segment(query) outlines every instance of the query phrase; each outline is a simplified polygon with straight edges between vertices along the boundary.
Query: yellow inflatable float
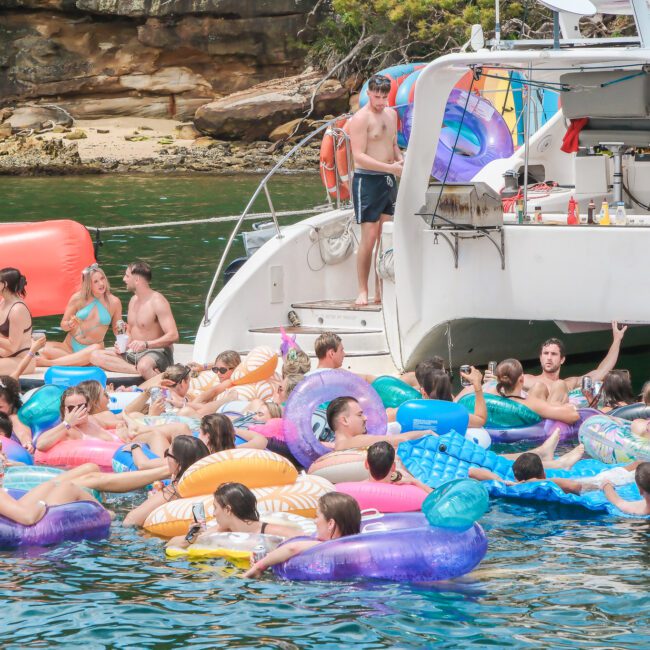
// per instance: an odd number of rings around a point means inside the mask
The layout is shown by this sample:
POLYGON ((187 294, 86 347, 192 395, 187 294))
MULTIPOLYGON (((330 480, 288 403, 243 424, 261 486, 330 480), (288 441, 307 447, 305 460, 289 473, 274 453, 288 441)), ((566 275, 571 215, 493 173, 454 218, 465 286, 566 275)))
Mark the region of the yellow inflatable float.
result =
POLYGON ((185 471, 178 484, 178 492, 181 497, 192 497, 213 493, 220 484, 227 482, 238 482, 251 489, 269 486, 281 486, 295 483, 298 474, 293 464, 284 457, 271 451, 245 448, 237 448, 215 453, 200 460, 185 471))

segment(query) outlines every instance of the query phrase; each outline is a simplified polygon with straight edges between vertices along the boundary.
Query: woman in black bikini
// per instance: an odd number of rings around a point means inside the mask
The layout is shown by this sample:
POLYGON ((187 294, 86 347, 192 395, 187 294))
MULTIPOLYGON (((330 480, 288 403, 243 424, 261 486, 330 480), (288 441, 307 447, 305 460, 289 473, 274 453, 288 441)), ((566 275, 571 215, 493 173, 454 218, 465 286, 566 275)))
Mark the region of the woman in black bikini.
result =
MULTIPOLYGON (((34 356, 30 349, 31 343, 32 319, 30 311, 23 300, 26 294, 25 288, 28 280, 17 269, 8 267, 0 270, 0 295, 2 299, 0 306, 0 374, 11 375, 18 366, 21 359, 27 355, 34 356)), ((35 362, 33 357, 23 372, 28 373, 34 372, 35 362)))

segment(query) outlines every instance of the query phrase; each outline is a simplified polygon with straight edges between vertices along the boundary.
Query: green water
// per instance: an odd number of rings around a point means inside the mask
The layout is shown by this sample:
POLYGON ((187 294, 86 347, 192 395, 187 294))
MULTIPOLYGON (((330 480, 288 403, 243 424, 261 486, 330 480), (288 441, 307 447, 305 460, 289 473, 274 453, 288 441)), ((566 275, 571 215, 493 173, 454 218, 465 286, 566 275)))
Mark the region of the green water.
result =
MULTIPOLYGON (((124 514, 142 495, 108 500, 118 514, 108 541, 61 545, 53 549, 0 552, 0 647, 15 650, 30 647, 63 648, 222 648, 333 649, 353 646, 361 650, 384 648, 643 648, 650 643, 650 621, 647 593, 649 522, 595 515, 579 509, 496 501, 482 521, 489 540, 488 554, 478 570, 461 579, 434 585, 410 585, 364 582, 346 584, 278 582, 269 577, 254 582, 241 579, 241 573, 219 561, 199 563, 166 560, 160 541, 119 525, 124 514)), ((0 179, 0 220, 72 218, 92 227, 238 214, 259 181, 255 177, 105 177, 0 179)), ((230 223, 105 235, 99 258, 120 298, 128 302, 120 281, 125 263, 142 257, 154 265, 155 285, 170 299, 184 342, 192 342, 201 314, 204 296, 231 227, 230 223)), ((323 202, 323 190, 317 177, 291 176, 275 180, 273 195, 278 210, 323 202)), ((621 364, 644 369, 638 357, 622 358, 621 364)), ((575 364, 566 366, 567 375, 579 371, 575 364)), ((57 319, 43 319, 53 332, 57 319)), ((232 257, 244 254, 240 241, 232 257)), ((593 367, 596 360, 579 360, 586 367, 593 367)))
MULTIPOLYGON (((97 176, 50 178, 0 178, 0 221, 39 221, 45 219, 73 219, 89 227, 97 227, 196 219, 240 214, 262 178, 256 175, 234 176, 183 176, 155 177, 135 176, 97 176)), ((183 343, 192 343, 203 313, 203 304, 214 273, 234 223, 221 223, 104 233, 98 258, 123 306, 125 313, 130 295, 124 290, 122 279, 125 265, 136 259, 143 259, 150 263, 154 271, 153 286, 164 293, 171 304, 183 343)), ((282 211, 314 206, 325 202, 324 189, 317 175, 284 175, 271 181, 271 194, 275 209, 282 211)), ((37 326, 56 334, 59 318, 37 319, 37 326)), ((228 260, 245 255, 242 240, 239 236, 228 260)), ((253 208, 253 212, 267 212, 269 208, 262 197, 253 208)), ((288 217, 281 223, 292 223, 288 217)))

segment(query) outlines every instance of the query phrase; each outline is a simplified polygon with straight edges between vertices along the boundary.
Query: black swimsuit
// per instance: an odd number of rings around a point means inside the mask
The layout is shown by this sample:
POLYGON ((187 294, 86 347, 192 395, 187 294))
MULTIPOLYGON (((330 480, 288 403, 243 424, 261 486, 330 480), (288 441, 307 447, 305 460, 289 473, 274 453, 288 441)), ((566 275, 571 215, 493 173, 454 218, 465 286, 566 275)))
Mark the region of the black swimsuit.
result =
MULTIPOLYGON (((31 319, 31 312, 29 312, 29 309, 25 303, 20 300, 12 305, 7 313, 7 316, 5 320, 0 326, 0 335, 1 335, 7 338, 9 337, 9 332, 10 326, 9 319, 9 315, 11 311, 16 305, 21 304, 25 306, 30 314, 31 319)), ((29 351, 29 347, 20 349, 12 354, 7 356, 6 358, 10 358, 15 357, 24 352, 29 351)), ((26 333, 32 329, 31 323, 30 326, 23 331, 23 333, 26 333)))

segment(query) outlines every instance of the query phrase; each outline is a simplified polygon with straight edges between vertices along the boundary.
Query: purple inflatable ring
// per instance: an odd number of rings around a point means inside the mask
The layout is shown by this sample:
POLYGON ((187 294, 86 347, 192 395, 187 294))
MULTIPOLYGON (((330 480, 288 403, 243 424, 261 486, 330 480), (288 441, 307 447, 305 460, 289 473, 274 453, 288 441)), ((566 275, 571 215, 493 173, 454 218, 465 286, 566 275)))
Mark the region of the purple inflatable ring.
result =
MULTIPOLYGON (((467 111, 463 118, 463 112, 468 95, 466 91, 455 88, 451 91, 445 110, 441 133, 432 171, 432 176, 440 180, 444 178, 449 166, 446 182, 466 182, 471 180, 481 169, 494 160, 510 157, 514 151, 512 136, 506 122, 496 108, 487 100, 478 96, 470 96, 467 106, 467 111), (456 153, 452 157, 453 147, 459 127, 461 132, 458 140, 456 153)), ((414 104, 410 104, 404 111, 402 118, 401 131, 407 141, 411 138, 414 104)))
POLYGON ((283 417, 284 423, 284 438, 292 454, 301 465, 308 467, 321 456, 332 451, 318 440, 312 429, 312 415, 319 405, 341 396, 350 396, 357 399, 367 418, 367 432, 371 435, 385 435, 387 424, 386 412, 378 394, 368 383, 353 373, 338 369, 316 372, 303 379, 291 393, 287 401, 283 417))
POLYGON ((494 443, 511 443, 525 441, 537 442, 546 440, 549 436, 556 428, 560 428, 560 440, 564 441, 576 438, 581 425, 589 417, 600 414, 598 410, 588 408, 578 409, 579 419, 575 424, 569 424, 554 420, 543 420, 538 423, 524 427, 505 428, 485 427, 494 443))
POLYGON ((304 551, 282 564, 272 567, 276 576, 288 580, 328 580, 375 579, 410 582, 426 582, 456 578, 470 572, 480 563, 487 551, 487 539, 480 525, 475 524, 464 532, 428 526, 425 521, 420 527, 397 527, 402 521, 408 526, 418 520, 414 517, 409 519, 402 515, 394 522, 389 520, 390 515, 384 518, 388 530, 372 531, 324 542, 304 551))
MULTIPOLYGON (((48 546, 67 541, 95 540, 107 537, 110 529, 111 519, 107 510, 97 503, 89 501, 81 501, 73 503, 49 507, 44 517, 33 526, 25 526, 0 515, 0 549, 13 549, 23 546, 48 546)), ((11 490, 10 494, 16 498, 22 496, 25 492, 11 490)))
POLYGON ((0 448, 9 460, 25 464, 26 465, 33 465, 34 463, 32 455, 18 442, 9 438, 0 437, 0 448))

